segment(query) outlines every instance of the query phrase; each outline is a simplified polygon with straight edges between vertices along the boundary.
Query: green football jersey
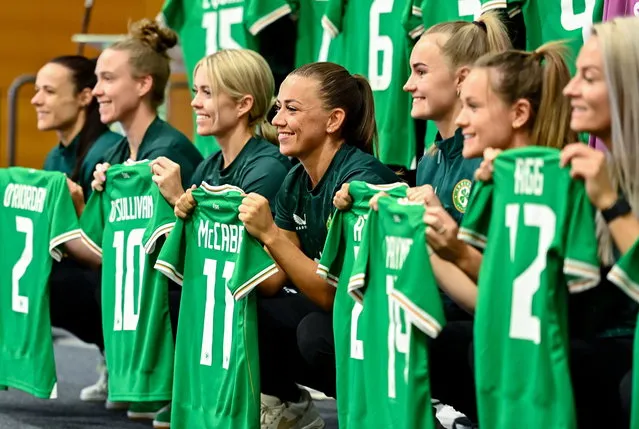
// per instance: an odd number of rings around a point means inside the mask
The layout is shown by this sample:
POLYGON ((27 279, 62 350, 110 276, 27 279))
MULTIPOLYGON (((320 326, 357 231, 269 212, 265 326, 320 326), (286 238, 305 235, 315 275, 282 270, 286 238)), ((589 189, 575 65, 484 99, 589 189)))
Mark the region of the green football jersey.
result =
POLYGON ((364 305, 356 329, 362 341, 364 378, 362 394, 351 400, 362 404, 357 409, 362 410, 355 427, 376 427, 404 429, 432 429, 436 428, 431 404, 426 335, 435 338, 445 324, 443 309, 437 286, 428 261, 428 254, 425 242, 424 204, 408 202, 405 198, 396 200, 391 197, 384 197, 379 200, 379 211, 371 210, 363 230, 359 253, 351 273, 348 290, 352 297, 364 305), (412 274, 408 279, 410 283, 401 279, 405 271, 415 270, 419 266, 419 275, 412 274), (417 252, 410 263, 407 258, 412 252, 417 252))
POLYGON ((3 204, 0 208, 0 235, 4 244, 0 247, 0 302, 2 306, 0 313, 0 386, 16 388, 41 398, 56 398, 56 373, 50 324, 48 280, 53 260, 60 261, 62 257, 62 244, 80 237, 80 229, 64 173, 48 172, 16 167, 6 169, 0 169, 0 186, 3 204))
MULTIPOLYGON (((635 301, 639 302, 639 240, 634 245, 617 263, 610 271, 606 278, 616 285, 635 301)), ((635 428, 639 427, 639 402, 633 399, 631 413, 631 428, 635 428)), ((639 371, 633 371, 632 386, 632 398, 637 398, 639 394, 639 371)), ((634 341, 634 351, 633 368, 639 368, 639 341, 634 341)), ((638 338, 636 332, 634 338, 638 338)))
POLYGON ((198 204, 187 221, 178 220, 158 258, 155 268, 183 286, 177 336, 171 424, 176 427, 193 429, 208 428, 260 429, 260 388, 256 306, 256 295, 250 292, 261 282, 277 272, 277 266, 258 242, 246 232, 238 216, 238 209, 244 196, 241 189, 228 185, 212 187, 204 183, 192 193, 198 204))
POLYGON ((333 200, 335 193, 341 189, 342 184, 358 180, 373 184, 384 184, 393 183, 398 180, 398 176, 391 170, 374 157, 352 146, 345 144, 339 149, 321 180, 314 188, 310 178, 301 163, 292 168, 286 177, 277 195, 275 203, 275 222, 278 227, 290 231, 295 231, 300 240, 302 252, 310 258, 319 261, 326 239, 328 229, 334 209, 333 200))
POLYGON ((413 99, 402 88, 409 75, 409 61, 410 39, 402 24, 402 17, 404 13, 404 3, 399 1, 371 0, 329 0, 324 19, 328 27, 341 37, 339 49, 345 52, 339 63, 352 73, 360 74, 367 77, 373 90, 379 139, 379 150, 378 157, 383 163, 401 166, 411 169, 416 169, 415 125, 410 115, 413 99))
POLYGON ((159 250, 156 241, 170 231, 175 221, 173 210, 161 195, 153 180, 148 160, 140 162, 114 165, 107 171, 105 191, 93 193, 81 217, 82 237, 95 253, 102 256, 102 310, 105 356, 109 373, 108 388, 110 401, 158 401, 171 399, 174 347, 168 307, 168 279, 153 269, 159 250))
POLYGON ((408 186, 404 183, 399 183, 384 185, 372 185, 359 181, 350 182, 349 192, 353 199, 351 210, 335 212, 317 270, 317 274, 326 279, 329 283, 337 288, 333 308, 333 325, 337 374, 337 406, 339 426, 343 429, 357 426, 357 422, 364 411, 360 408, 366 403, 357 400, 363 393, 362 384, 365 374, 362 367, 363 351, 362 341, 358 337, 356 328, 363 307, 348 295, 348 285, 353 265, 358 253, 362 232, 369 209, 369 201, 376 194, 383 191, 394 197, 405 197, 408 186))
POLYGON ((568 293, 581 292, 597 285, 600 277, 593 207, 588 201, 583 182, 570 179, 569 169, 559 166, 559 150, 540 146, 507 150, 496 158, 494 164, 494 182, 477 182, 473 187, 470 201, 459 232, 460 238, 477 247, 485 249, 478 286, 479 292, 474 324, 476 380, 480 426, 497 429, 511 427, 514 418, 528 427, 576 428, 575 413, 568 358, 568 293))
MULTIPOLYGON (((193 86, 193 76, 196 64, 204 57, 220 50, 245 48, 258 50, 256 35, 266 27, 291 12, 290 6, 283 0, 166 0, 162 9, 162 16, 167 26, 173 29, 179 36, 189 87, 193 86)), ((219 147, 213 136, 201 136, 194 132, 194 144, 201 152, 206 157, 217 151, 219 147)), ((193 115, 193 122, 195 130, 195 115, 193 115)))
POLYGON ((526 27, 527 43, 527 50, 534 50, 546 42, 561 40, 568 42, 571 58, 567 62, 573 71, 576 57, 584 41, 590 36, 593 24, 602 22, 605 0, 537 0, 535 1, 526 1, 523 7, 524 19, 526 27))
POLYGON ((325 28, 325 23, 321 20, 326 10, 327 0, 287 0, 292 8, 295 19, 296 18, 298 31, 296 43, 295 62, 295 66, 299 67, 305 64, 320 61, 326 61, 330 58, 331 61, 339 63, 339 55, 337 49, 338 43, 333 43, 333 37, 338 34, 329 26, 325 28))

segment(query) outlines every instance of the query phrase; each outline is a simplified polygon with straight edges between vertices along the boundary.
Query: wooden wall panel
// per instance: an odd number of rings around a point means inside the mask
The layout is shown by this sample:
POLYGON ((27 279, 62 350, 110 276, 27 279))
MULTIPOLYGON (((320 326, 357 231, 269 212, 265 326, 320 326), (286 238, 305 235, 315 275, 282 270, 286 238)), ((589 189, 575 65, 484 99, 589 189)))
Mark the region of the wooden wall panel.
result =
MULTIPOLYGON (((0 10, 0 56, 2 63, 0 70, 0 168, 8 164, 7 156, 8 108, 7 99, 9 86, 14 79, 22 74, 35 74, 40 66, 52 57, 76 52, 77 47, 71 40, 71 36, 80 30, 84 7, 84 0, 36 0, 29 2, 5 2, 0 10)), ((154 18, 161 8, 162 0, 95 0, 89 32, 96 34, 120 34, 126 32, 128 22, 146 17, 154 18)), ((33 92, 33 85, 27 85, 20 90, 18 118, 17 164, 36 168, 41 166, 48 151, 57 142, 54 133, 41 133, 35 127, 35 114, 29 102, 33 92)), ((178 109, 185 110, 181 101, 173 103, 171 118, 175 117, 179 127, 185 132, 190 133, 190 118, 186 122, 178 109)), ((85 51, 86 56, 95 56, 99 52, 88 47, 85 51)), ((184 90, 175 90, 179 97, 181 92, 184 101, 184 90)))

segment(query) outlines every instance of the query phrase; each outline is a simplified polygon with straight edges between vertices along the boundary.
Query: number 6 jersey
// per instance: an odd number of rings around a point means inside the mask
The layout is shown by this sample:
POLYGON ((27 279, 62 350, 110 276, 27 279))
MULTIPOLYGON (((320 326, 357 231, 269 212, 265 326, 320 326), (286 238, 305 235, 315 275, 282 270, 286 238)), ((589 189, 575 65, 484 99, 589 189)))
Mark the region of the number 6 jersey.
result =
POLYGON ((528 147, 504 151, 494 160, 494 182, 476 182, 458 237, 484 251, 478 286, 479 292, 475 318, 475 362, 480 426, 493 429, 509 428, 515 420, 530 428, 575 428, 576 424, 568 358, 568 293, 581 292, 594 286, 600 281, 593 207, 588 201, 583 182, 570 179, 569 168, 559 167, 559 149, 528 147))
POLYGON ((50 324, 48 282, 53 259, 59 262, 62 256, 60 247, 67 242, 80 237, 79 226, 64 174, 57 172, 46 172, 17 167, 0 170, 0 236, 2 240, 0 247, 0 391, 5 386, 20 389, 40 398, 55 398, 56 373, 50 324))
POLYGON ((107 172, 104 192, 93 192, 81 217, 82 236, 93 251, 102 256, 102 313, 106 363, 109 373, 109 401, 158 401, 171 399, 174 347, 168 307, 168 280, 152 268, 160 250, 155 245, 155 241, 171 230, 175 221, 173 210, 160 193, 157 186, 152 180, 152 174, 148 161, 114 165, 107 172))
POLYGON ((171 425, 180 428, 198 429, 213 428, 259 429, 260 396, 258 343, 257 334, 256 295, 250 292, 260 283, 277 272, 277 267, 256 239, 247 234, 238 218, 238 208, 243 198, 241 189, 228 185, 213 187, 204 183, 191 193, 198 204, 187 221, 178 220, 159 256, 155 268, 183 286, 176 346, 176 366, 172 407, 171 425))

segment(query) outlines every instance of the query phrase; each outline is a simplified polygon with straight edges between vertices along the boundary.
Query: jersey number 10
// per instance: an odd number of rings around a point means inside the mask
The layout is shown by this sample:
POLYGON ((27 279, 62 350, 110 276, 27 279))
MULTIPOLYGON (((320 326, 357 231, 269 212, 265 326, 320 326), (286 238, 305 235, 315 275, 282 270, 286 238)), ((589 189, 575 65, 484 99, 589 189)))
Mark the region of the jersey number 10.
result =
POLYGON ((540 319, 532 314, 533 298, 540 286, 542 272, 546 269, 546 259, 548 250, 552 243, 555 234, 556 224, 556 216, 552 209, 545 205, 530 203, 519 204, 515 203, 506 205, 506 226, 509 231, 510 258, 513 263, 517 260, 515 252, 520 212, 523 205, 523 224, 528 227, 535 227, 539 229, 539 237, 536 255, 531 264, 514 280, 512 298, 509 334, 510 338, 531 341, 536 344, 541 343, 541 334, 540 319))
POLYGON ((113 245, 115 249, 115 293, 114 316, 114 331, 135 331, 138 324, 145 268, 146 254, 142 245, 144 229, 138 228, 130 231, 125 241, 125 231, 115 231, 113 245), (135 287, 136 277, 138 286, 136 295, 135 287), (136 271, 136 257, 138 266, 136 271), (137 307, 135 304, 137 294, 137 307))

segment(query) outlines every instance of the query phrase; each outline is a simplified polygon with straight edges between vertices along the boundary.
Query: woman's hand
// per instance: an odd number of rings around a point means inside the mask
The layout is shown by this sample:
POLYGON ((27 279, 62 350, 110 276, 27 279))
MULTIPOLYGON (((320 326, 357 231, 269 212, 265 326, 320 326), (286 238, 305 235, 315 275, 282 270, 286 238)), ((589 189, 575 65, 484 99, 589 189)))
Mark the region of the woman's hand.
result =
POLYGON ((430 185, 424 185, 408 189, 407 193, 407 197, 409 201, 418 202, 422 202, 426 206, 442 206, 440 201, 435 193, 434 188, 430 185))
POLYGON ((168 203, 174 206, 179 198, 185 193, 182 187, 181 174, 180 165, 165 157, 158 157, 149 164, 153 173, 152 180, 157 184, 160 191, 168 203))
POLYGON ((584 180, 587 194, 592 204, 601 211, 609 208, 616 202, 618 195, 611 183, 606 160, 606 156, 604 152, 587 146, 581 143, 573 143, 566 146, 561 152, 560 161, 561 166, 565 166, 570 164, 571 169, 570 173, 572 178, 579 178, 584 180))
POLYGON ((180 196, 177 200, 174 207, 174 212, 176 216, 182 219, 188 218, 193 211, 197 204, 195 200, 192 195, 192 191, 196 189, 196 185, 192 185, 189 189, 180 196))
POLYGON ((431 247, 441 258, 451 262, 456 262, 463 254, 466 244, 457 238, 458 230, 458 225, 443 207, 439 206, 426 206, 423 220, 426 225, 425 233, 427 242, 431 247))
POLYGON ((80 217, 85 207, 84 196, 82 187, 67 177, 66 181, 69 191, 71 195, 74 207, 78 218, 80 217))
POLYGON ((268 247, 269 239, 274 237, 278 233, 278 229, 274 222, 268 200, 264 197, 256 193, 249 193, 243 200, 239 208, 239 219, 243 222, 247 232, 264 244, 268 247))
POLYGON ((344 183, 339 191, 337 191, 334 197, 333 202, 334 206, 338 209, 344 211, 349 210, 352 206, 353 200, 349 193, 349 183, 344 183))
POLYGON ((494 167, 493 164, 494 160, 502 151, 501 149, 485 148, 483 155, 483 159, 480 165, 474 174, 475 180, 488 181, 492 180, 494 167))
POLYGON ((104 188, 104 184, 106 180, 106 172, 110 167, 110 163, 101 163, 96 165, 93 175, 94 179, 91 183, 92 190, 101 192, 104 188))

